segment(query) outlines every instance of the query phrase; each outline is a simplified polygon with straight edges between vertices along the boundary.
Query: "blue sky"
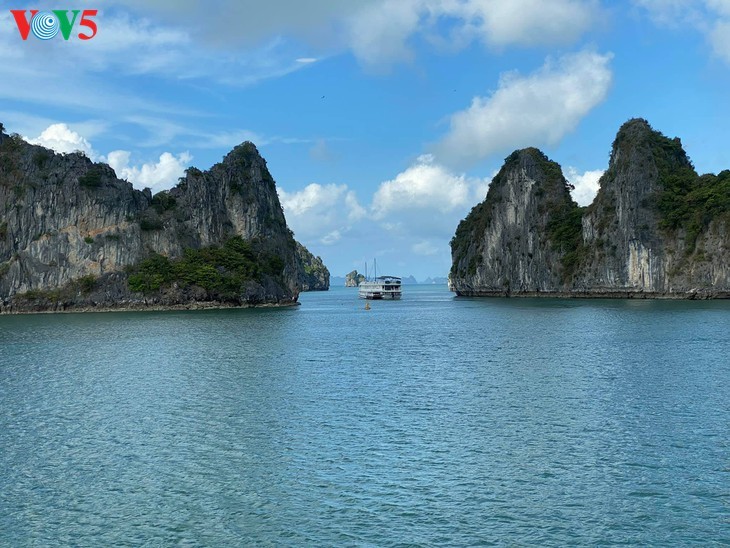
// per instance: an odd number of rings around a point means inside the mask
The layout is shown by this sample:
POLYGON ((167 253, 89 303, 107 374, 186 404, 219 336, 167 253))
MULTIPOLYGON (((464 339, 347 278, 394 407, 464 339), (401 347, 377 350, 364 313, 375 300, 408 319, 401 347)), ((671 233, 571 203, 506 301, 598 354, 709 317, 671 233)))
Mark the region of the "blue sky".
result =
POLYGON ((444 276, 450 268, 449 242, 460 219, 485 196, 488 183, 510 151, 536 145, 561 165, 576 188, 575 199, 584 205, 591 200, 618 127, 630 117, 643 117, 664 134, 680 137, 699 172, 717 172, 730 166, 730 0, 358 0, 245 1, 144 0, 54 2, 40 1, 8 3, 0 14, 0 120, 8 130, 60 151, 85 150, 92 158, 109 162, 120 177, 155 191, 172 187, 188 165, 207 169, 244 139, 256 143, 277 182, 288 223, 298 239, 323 259, 334 275, 341 275, 377 257, 380 270, 399 275, 444 276), (91 40, 68 39, 22 40, 9 9, 97 9, 98 34, 91 40))

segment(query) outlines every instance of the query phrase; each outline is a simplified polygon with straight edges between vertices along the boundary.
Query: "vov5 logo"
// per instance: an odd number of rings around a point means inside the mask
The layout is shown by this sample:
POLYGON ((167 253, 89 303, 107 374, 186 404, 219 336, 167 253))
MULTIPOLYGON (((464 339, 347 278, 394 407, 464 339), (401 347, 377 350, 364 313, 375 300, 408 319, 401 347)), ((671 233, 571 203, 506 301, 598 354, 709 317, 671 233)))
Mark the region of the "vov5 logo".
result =
POLYGON ((79 32, 78 38, 82 40, 89 40, 96 36, 97 30, 97 24, 93 19, 97 14, 98 10, 85 10, 55 10, 38 12, 39 10, 10 10, 15 20, 21 39, 26 40, 31 32, 37 39, 46 40, 53 38, 60 32, 64 40, 68 40, 71 35, 74 25, 78 22, 78 26, 87 28, 89 33, 79 32), (81 18, 77 20, 80 12, 81 18), (26 15, 29 11, 30 17, 26 15))

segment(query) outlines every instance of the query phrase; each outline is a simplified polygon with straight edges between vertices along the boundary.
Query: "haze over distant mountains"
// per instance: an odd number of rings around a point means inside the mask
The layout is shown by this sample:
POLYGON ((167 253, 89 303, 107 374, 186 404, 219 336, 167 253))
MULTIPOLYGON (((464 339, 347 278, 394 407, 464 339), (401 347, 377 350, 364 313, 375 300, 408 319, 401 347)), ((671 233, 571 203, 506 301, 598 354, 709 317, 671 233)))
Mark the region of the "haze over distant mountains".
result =
MULTIPOLYGON (((444 285, 448 283, 448 277, 429 277, 419 282, 414 276, 410 275, 402 278, 402 283, 405 285, 412 285, 416 284, 425 285, 444 285)), ((330 276, 330 285, 333 287, 344 286, 346 282, 346 278, 342 276, 330 276)))

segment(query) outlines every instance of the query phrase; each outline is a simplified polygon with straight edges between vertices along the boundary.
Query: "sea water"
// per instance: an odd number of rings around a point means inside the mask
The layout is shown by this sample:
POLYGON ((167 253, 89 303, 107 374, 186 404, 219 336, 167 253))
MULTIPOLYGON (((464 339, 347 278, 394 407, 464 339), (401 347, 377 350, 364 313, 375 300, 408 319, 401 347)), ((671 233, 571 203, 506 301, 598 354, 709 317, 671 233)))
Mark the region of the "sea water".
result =
POLYGON ((726 545, 730 543, 730 302, 492 299, 457 299, 442 286, 406 286, 401 302, 374 302, 368 312, 353 288, 301 295, 301 306, 287 309, 46 315, 0 317, 0 546, 106 545, 305 546, 589 545, 623 543, 638 545, 726 545))

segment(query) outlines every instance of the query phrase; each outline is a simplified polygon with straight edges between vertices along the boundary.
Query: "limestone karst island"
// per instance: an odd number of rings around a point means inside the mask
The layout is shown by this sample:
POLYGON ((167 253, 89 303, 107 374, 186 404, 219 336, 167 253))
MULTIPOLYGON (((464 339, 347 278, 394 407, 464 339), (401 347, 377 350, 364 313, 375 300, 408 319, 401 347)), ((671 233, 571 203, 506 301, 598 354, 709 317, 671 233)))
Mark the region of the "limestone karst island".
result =
POLYGON ((93 162, 81 153, 59 154, 3 133, 0 137, 0 312, 162 308, 220 306, 283 305, 296 303, 300 291, 328 289, 329 273, 320 260, 298 243, 288 229, 271 175, 253 143, 239 145, 208 171, 190 168, 174 189, 156 194, 133 189, 131 182, 120 180, 108 165, 93 162))
POLYGON ((656 131, 643 119, 632 119, 621 127, 613 144, 608 169, 601 178, 599 192, 589 207, 579 207, 572 199, 560 166, 533 147, 512 153, 491 184, 486 198, 459 224, 451 243, 453 264, 450 277, 452 288, 459 296, 567 296, 576 297, 729 298, 730 294, 730 171, 699 176, 677 138, 670 139, 656 131))
MULTIPOLYGON (((238 146, 207 172, 192 167, 173 189, 155 194, 134 189, 105 164, 94 163, 81 153, 58 154, 4 133, 0 134, 0 312, 280 305, 296 303, 300 291, 328 289, 329 273, 323 262, 292 238, 268 166, 250 141, 238 146)), ((458 296, 536 296, 690 298, 729 298, 730 290, 730 171, 699 176, 679 142, 654 131, 644 119, 633 119, 620 127, 595 202, 583 209, 574 202, 560 166, 533 147, 511 153, 490 186, 487 196, 459 225, 451 243, 453 263, 449 283, 458 296)), ((356 285, 362 276, 354 271, 348 275, 348 285, 356 285)))

